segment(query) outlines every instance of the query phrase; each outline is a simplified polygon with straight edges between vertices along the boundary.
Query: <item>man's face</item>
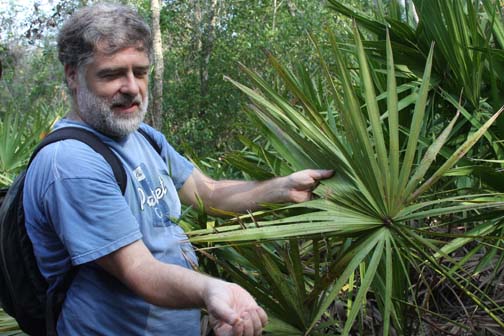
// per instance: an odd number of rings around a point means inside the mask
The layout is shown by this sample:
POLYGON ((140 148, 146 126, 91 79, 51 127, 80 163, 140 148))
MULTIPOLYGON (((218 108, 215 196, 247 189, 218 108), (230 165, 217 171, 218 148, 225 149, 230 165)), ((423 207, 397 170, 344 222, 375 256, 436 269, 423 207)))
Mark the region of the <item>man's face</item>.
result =
POLYGON ((120 138, 136 130, 142 121, 147 110, 148 100, 148 80, 149 60, 145 52, 134 48, 125 48, 111 55, 106 55, 98 50, 94 56, 92 62, 83 67, 83 71, 79 71, 76 89, 76 97, 79 114, 83 121, 99 131, 107 135, 120 138))

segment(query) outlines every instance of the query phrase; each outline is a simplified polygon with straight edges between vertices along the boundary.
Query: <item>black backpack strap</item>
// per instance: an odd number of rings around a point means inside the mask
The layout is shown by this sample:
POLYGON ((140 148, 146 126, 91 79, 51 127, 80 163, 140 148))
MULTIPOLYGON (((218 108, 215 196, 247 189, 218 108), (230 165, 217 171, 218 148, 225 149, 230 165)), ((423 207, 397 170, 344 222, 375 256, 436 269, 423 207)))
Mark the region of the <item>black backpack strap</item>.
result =
POLYGON ((148 141, 151 145, 156 151, 160 156, 161 154, 161 149, 159 145, 144 129, 140 128, 138 128, 139 133, 141 133, 148 141))
POLYGON ((108 146, 101 141, 97 135, 85 129, 77 127, 65 127, 56 130, 48 134, 36 148, 31 157, 29 163, 30 164, 40 150, 47 145, 59 141, 67 139, 73 139, 78 140, 90 146, 93 150, 102 155, 111 167, 116 180, 123 195, 126 188, 127 179, 125 170, 120 160, 108 146))

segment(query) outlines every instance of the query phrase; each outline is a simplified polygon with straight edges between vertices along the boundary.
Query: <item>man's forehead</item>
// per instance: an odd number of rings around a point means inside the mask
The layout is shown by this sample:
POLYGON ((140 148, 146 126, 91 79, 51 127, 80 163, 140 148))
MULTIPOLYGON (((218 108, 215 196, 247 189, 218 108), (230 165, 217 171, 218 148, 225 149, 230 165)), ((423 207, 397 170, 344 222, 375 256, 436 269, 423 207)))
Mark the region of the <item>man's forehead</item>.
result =
POLYGON ((121 46, 109 40, 101 40, 96 43, 94 50, 94 55, 102 56, 107 57, 112 57, 117 54, 125 50, 134 50, 144 53, 148 57, 148 53, 147 49, 143 43, 141 42, 121 46))
POLYGON ((144 42, 140 41, 131 41, 127 42, 121 41, 115 41, 114 39, 106 38, 108 39, 102 38, 97 41, 94 47, 95 51, 98 51, 106 53, 113 53, 120 50, 130 48, 134 48, 140 51, 145 51, 146 49, 144 42))
POLYGON ((128 48, 123 48, 111 53, 109 52, 98 49, 95 52, 92 59, 95 66, 113 66, 115 63, 118 67, 122 63, 127 63, 132 62, 134 66, 149 66, 150 63, 148 55, 144 48, 136 47, 126 47, 128 48))

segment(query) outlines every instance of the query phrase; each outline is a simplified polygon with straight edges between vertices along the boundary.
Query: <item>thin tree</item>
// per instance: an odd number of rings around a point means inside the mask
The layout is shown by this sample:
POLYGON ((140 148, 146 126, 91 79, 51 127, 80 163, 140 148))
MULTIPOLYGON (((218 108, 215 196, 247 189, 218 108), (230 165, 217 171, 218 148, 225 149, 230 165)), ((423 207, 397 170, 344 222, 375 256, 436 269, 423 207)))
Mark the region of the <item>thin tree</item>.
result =
POLYGON ((213 50, 215 37, 216 16, 217 6, 217 0, 212 0, 206 3, 207 6, 205 18, 201 12, 201 7, 198 6, 200 11, 200 22, 201 26, 200 45, 200 93, 201 101, 199 113, 200 116, 204 116, 207 112, 209 83, 209 68, 210 58, 213 50))
POLYGON ((162 43, 160 25, 160 4, 159 0, 151 0, 152 25, 153 41, 153 77, 152 100, 151 104, 149 121, 152 126, 159 129, 162 127, 163 97, 163 87, 164 65, 162 43))

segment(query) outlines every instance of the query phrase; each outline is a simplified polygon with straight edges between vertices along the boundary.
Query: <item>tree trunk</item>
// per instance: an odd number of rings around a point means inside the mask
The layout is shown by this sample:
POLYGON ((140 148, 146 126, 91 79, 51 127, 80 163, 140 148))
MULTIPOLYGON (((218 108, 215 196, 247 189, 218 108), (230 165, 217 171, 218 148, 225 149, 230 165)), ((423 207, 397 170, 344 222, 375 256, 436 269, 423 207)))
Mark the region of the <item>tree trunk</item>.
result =
POLYGON ((273 33, 275 31, 276 23, 276 16, 278 7, 277 6, 277 0, 274 0, 273 3, 273 14, 272 25, 272 29, 273 33))
POLYGON ((209 63, 214 44, 215 36, 216 15, 217 0, 210 0, 209 5, 207 9, 206 16, 203 20, 202 26, 200 57, 200 92, 201 102, 199 112, 199 116, 203 116, 207 113, 208 101, 209 63))
POLYGON ((159 0, 151 0, 152 23, 153 45, 153 61, 154 71, 153 75, 152 98, 148 121, 155 128, 160 129, 162 126, 163 102, 163 87, 164 65, 162 44, 160 26, 160 4, 159 0))

